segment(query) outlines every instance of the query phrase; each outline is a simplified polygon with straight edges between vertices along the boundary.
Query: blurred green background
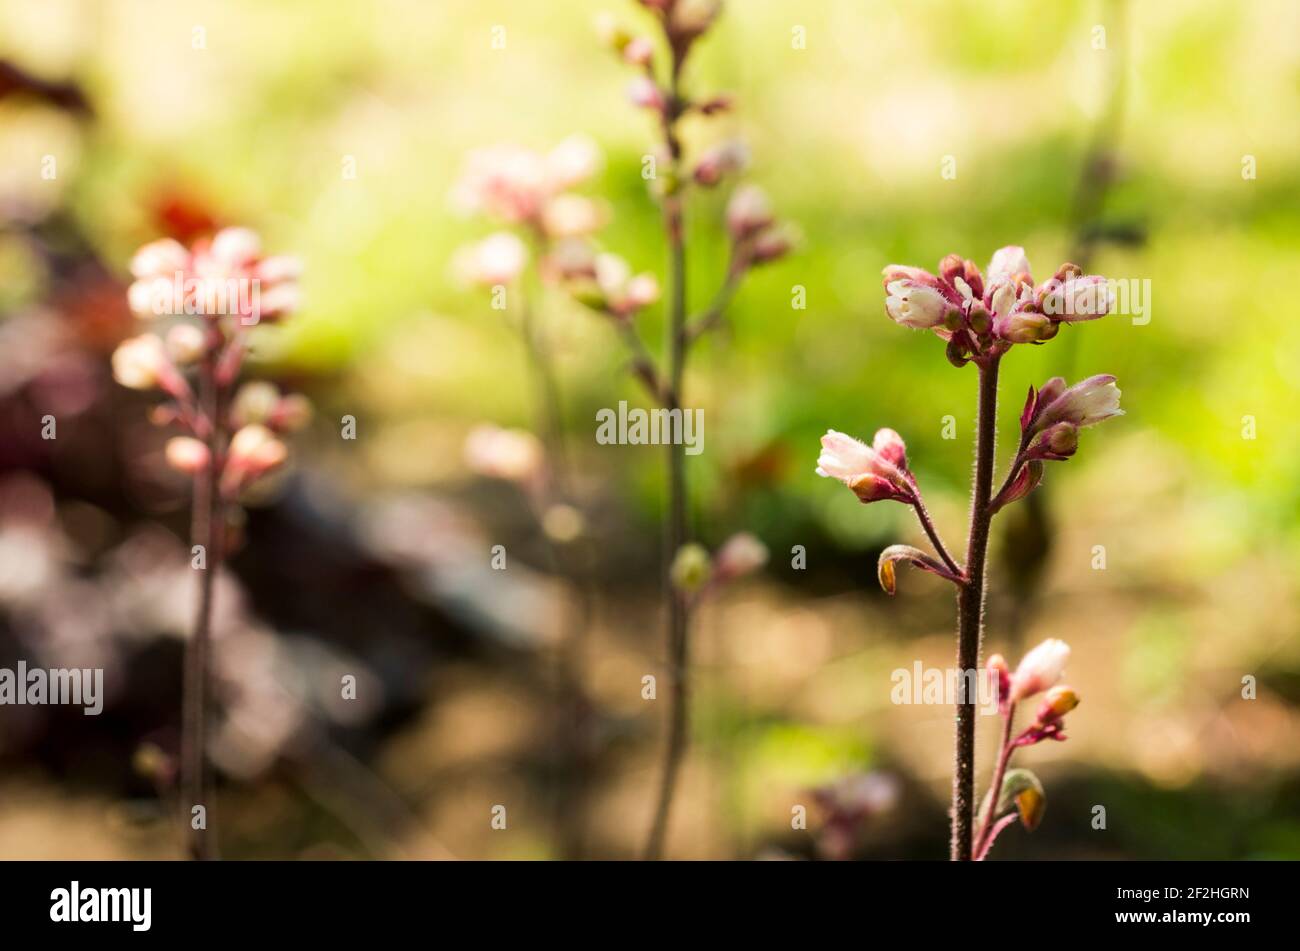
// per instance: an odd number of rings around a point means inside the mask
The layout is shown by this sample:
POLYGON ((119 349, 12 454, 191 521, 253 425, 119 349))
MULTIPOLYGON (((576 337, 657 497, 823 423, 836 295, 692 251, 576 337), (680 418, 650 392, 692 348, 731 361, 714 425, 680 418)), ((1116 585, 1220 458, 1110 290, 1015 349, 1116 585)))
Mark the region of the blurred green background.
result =
MULTIPOLYGON (((920 534, 899 505, 864 506, 813 471, 821 432, 898 429, 950 547, 964 535, 974 411, 975 371, 950 367, 936 338, 897 327, 884 314, 879 270, 892 261, 930 268, 953 250, 984 264, 998 246, 1024 244, 1039 281, 1083 256, 1090 272, 1151 283, 1150 323, 1117 317, 1068 328, 1044 348, 1018 347, 1003 365, 1000 442, 1010 445, 1025 388, 1053 376, 1117 375, 1127 416, 1084 434, 1075 460, 1051 467, 1042 494, 999 519, 985 648, 1012 656, 1047 636, 1073 645, 1070 679, 1085 700, 1070 719, 1070 740, 1020 754, 1047 782, 1048 817, 1033 837, 1014 829, 998 844, 1001 857, 1300 857, 1300 432, 1300 339, 1288 325, 1300 234, 1300 10, 1288 0, 1103 2, 732 2, 689 64, 689 89, 735 93, 736 110, 688 128, 687 152, 738 136, 754 156, 746 173, 804 236, 795 254, 754 274, 734 301, 727 330, 703 344, 689 370, 687 402, 706 411, 706 452, 690 461, 693 526, 711 546, 738 529, 756 532, 773 552, 767 569, 709 606, 697 620, 698 719, 669 853, 687 858, 818 854, 811 788, 863 770, 897 778, 897 800, 854 832, 859 856, 943 857, 952 711, 890 704, 890 670, 952 662, 952 603, 940 580, 906 573, 892 602, 875 590, 874 555, 920 534), (792 805, 810 805, 809 832, 789 828, 792 805), (1095 804, 1108 807, 1107 829, 1091 828, 1095 804)), ((649 21, 633 2, 95 2, 0 2, 0 58, 38 83, 73 84, 93 111, 82 113, 37 88, 0 95, 0 307, 12 352, 0 360, 11 421, 72 386, 38 379, 48 353, 18 357, 38 326, 55 326, 96 388, 78 412, 111 405, 116 434, 144 412, 93 370, 130 326, 116 295, 135 247, 189 218, 247 224, 305 261, 303 312, 259 343, 259 372, 310 393, 320 413, 283 497, 253 515, 234 573, 269 641, 342 642, 386 689, 365 722, 323 721, 334 746, 225 773, 227 855, 559 855, 547 816, 558 788, 544 721, 554 638, 531 631, 483 646, 477 602, 511 601, 513 578, 462 579, 452 562, 498 540, 522 555, 528 621, 569 597, 516 497, 467 473, 461 447, 474 424, 533 425, 523 348, 482 292, 461 285, 449 264, 457 249, 492 229, 454 212, 448 197, 470 149, 505 141, 544 150, 576 131, 595 138, 606 159, 584 191, 610 205, 601 245, 662 274, 660 218, 639 174, 655 128, 624 96, 629 71, 597 43, 592 19, 606 9, 643 28, 649 21), (336 637, 300 604, 338 535, 311 530, 335 519, 398 579, 381 595, 359 586, 348 630, 336 637), (518 804, 507 835, 489 830, 490 804, 518 804), (471 542, 391 537, 417 523, 471 542), (358 441, 337 439, 342 414, 358 418, 358 441), (341 784, 358 792, 341 807, 328 802, 341 784)), ((585 687, 601 720, 582 782, 585 855, 632 855, 648 821, 660 723, 638 683, 663 658, 655 604, 661 457, 652 447, 596 445, 594 411, 639 396, 616 337, 594 317, 551 292, 541 304, 563 384, 566 418, 602 563, 585 687)), ((48 760, 54 727, 25 724, 0 733, 0 857, 174 854, 161 806, 169 793, 107 767, 48 760)), ((7 474, 37 480, 54 501, 53 532, 83 550, 66 573, 95 579, 143 523, 162 522, 183 543, 183 498, 156 505, 113 475, 138 445, 125 437, 77 457, 6 452, 7 474), (102 526, 89 544, 78 519, 102 526)), ((704 306, 725 266, 724 191, 693 196, 688 211, 691 300, 704 306)), ((164 703, 119 728, 125 753, 173 714, 164 703)), ((132 657, 141 640, 115 609, 103 633, 132 657)), ((19 604, 4 628, 19 646, 31 625, 19 604)), ((658 306, 637 319, 657 346, 658 306)))

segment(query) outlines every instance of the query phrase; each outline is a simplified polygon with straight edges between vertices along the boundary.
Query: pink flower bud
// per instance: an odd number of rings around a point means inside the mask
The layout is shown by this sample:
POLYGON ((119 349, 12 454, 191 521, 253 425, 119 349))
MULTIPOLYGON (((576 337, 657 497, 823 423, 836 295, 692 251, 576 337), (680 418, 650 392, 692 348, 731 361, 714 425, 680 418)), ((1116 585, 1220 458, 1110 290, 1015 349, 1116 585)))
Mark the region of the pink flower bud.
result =
POLYGON ((1066 322, 1076 322, 1097 319, 1110 311, 1113 305, 1113 295, 1106 278, 1095 276, 1073 277, 1064 281, 1053 279, 1044 289, 1040 289, 1041 305, 1042 312, 1055 319, 1066 322))
POLYGON ((1041 314, 1027 311, 1021 311, 997 318, 993 327, 997 336, 1012 343, 1020 344, 1033 343, 1046 338, 1052 327, 1051 319, 1041 314))
POLYGON ((598 230, 604 225, 606 217, 601 207, 593 200, 576 194, 566 193, 555 196, 547 202, 542 213, 542 226, 548 236, 559 239, 586 236, 598 230))
POLYGON ((1086 379, 1064 390, 1049 403, 1044 401, 1044 395, 1052 381, 1039 393, 1039 408, 1031 425, 1034 432, 1040 432, 1060 422, 1068 422, 1077 427, 1089 426, 1124 413, 1119 407, 1121 392, 1115 384, 1115 376, 1100 374, 1086 379))
POLYGON ((627 92, 629 100, 637 107, 650 109, 661 112, 666 108, 666 102, 663 92, 655 81, 647 76, 638 76, 629 83, 627 92))
POLYGON ((161 277, 171 281, 177 272, 184 272, 189 268, 190 254, 179 242, 169 238, 147 243, 137 250, 131 261, 130 268, 132 275, 139 280, 161 277))
POLYGON ((773 219, 768 198, 760 187, 750 184, 739 186, 733 193, 727 205, 726 216, 727 226, 734 241, 741 241, 752 237, 772 225, 773 219))
POLYGON ((531 433, 523 430, 508 430, 492 425, 480 425, 470 432, 465 445, 465 460, 470 470, 479 475, 522 483, 530 481, 540 474, 544 462, 541 444, 531 433))
POLYGON ((1044 724, 1060 718, 1078 706, 1080 699, 1076 692, 1070 687, 1066 685, 1057 685, 1049 690, 1040 704, 1036 714, 1036 721, 1044 724))
POLYGON ((746 148, 741 142, 728 142, 705 151, 694 169, 693 176, 697 184, 707 187, 711 187, 719 183, 724 176, 739 171, 747 164, 749 156, 746 148))
POLYGON ((122 341, 112 355, 113 378, 121 385, 135 390, 149 390, 158 387, 168 374, 174 372, 165 352, 162 340, 154 334, 145 334, 122 341))
POLYGON ((649 66, 653 58, 653 45, 648 38, 640 36, 629 38, 622 50, 622 57, 627 64, 638 66, 649 66))
POLYGON ((885 302, 886 310, 891 319, 904 326, 918 329, 933 328, 943 324, 950 305, 947 299, 934 288, 903 279, 894 281, 887 286, 888 295, 885 302))
POLYGON ((568 189, 589 179, 598 171, 601 165, 601 151, 592 139, 584 135, 572 135, 561 141, 545 157, 545 179, 547 189, 553 193, 568 189))
POLYGON ((165 341, 165 350, 173 362, 178 366, 187 366, 197 361, 206 350, 206 335, 200 328, 192 324, 178 324, 168 331, 165 341))
POLYGON ((1012 677, 1009 702, 1015 703, 1055 685, 1062 675, 1070 653, 1069 645, 1058 639, 1048 639, 1037 646, 1024 656, 1012 677))
POLYGON ((519 277, 527 261, 527 250, 522 240, 510 232, 498 232, 467 248, 458 253, 455 262, 455 267, 464 279, 480 285, 489 287, 511 283, 519 277))
POLYGON ((302 273, 302 262, 300 258, 290 255, 279 255, 266 258, 259 262, 255 270, 257 278, 265 285, 277 284, 282 282, 299 280, 302 273))
POLYGON ((276 431, 289 433, 298 431, 305 427, 311 420, 313 413, 311 402, 304 395, 295 393, 282 397, 277 404, 268 421, 269 425, 276 431))
POLYGON ((795 238, 790 228, 777 225, 764 230, 756 237, 750 250, 749 260, 752 265, 759 265, 776 261, 788 254, 795 244, 795 238))
POLYGON ((1030 271, 1030 265, 1023 248, 1019 246, 1006 246, 994 252, 987 270, 986 281, 991 286, 1000 282, 1008 282, 1015 278, 1022 276, 1028 278, 1030 271))
POLYGON ((628 281, 624 297, 624 302, 628 310, 639 310, 657 301, 659 297, 659 286, 655 277, 648 273, 641 273, 628 281))
POLYGON ((167 443, 165 449, 165 457, 169 466, 179 472, 189 475, 194 475, 207 469, 211 456, 208 447, 201 441, 192 437, 172 437, 167 443))
POLYGON ((221 486, 223 494, 230 497, 252 482, 284 463, 287 458, 287 447, 266 426, 259 424, 250 424, 239 429, 230 440, 226 464, 222 475, 221 486))
POLYGON ((753 572, 762 567, 768 561, 768 549, 756 536, 748 532, 740 532, 730 537, 717 552, 715 558, 715 578, 720 581, 731 580, 753 572))
POLYGON ((699 36, 710 27, 721 11, 721 0, 675 0, 669 7, 668 31, 679 40, 688 40, 699 36))
POLYGON ((901 470, 907 470, 905 443, 897 432, 888 428, 881 428, 874 434, 872 447, 879 457, 901 470))
POLYGON ((1074 454, 1078 445, 1078 427, 1069 422, 1059 422, 1042 431, 1031 445, 1026 455, 1028 459, 1065 460, 1074 454))
POLYGON ((232 227, 221 230, 213 237, 209 251, 210 257, 221 265, 225 273, 232 274, 252 264, 260 257, 262 247, 260 237, 250 229, 242 227, 232 227))
POLYGON ((1010 694, 1011 678, 1009 667, 1004 657, 1000 654, 994 654, 989 657, 986 666, 994 680, 1000 704, 1004 703, 1010 694))
POLYGON ((841 480, 864 502, 892 499, 910 502, 914 496, 907 475, 891 458, 903 459, 902 442, 892 430, 880 430, 875 441, 880 448, 869 446, 845 434, 830 430, 821 438, 822 450, 818 460, 817 475, 841 480))
POLYGON ((280 400, 279 389, 272 383, 265 381, 252 381, 245 384, 239 388, 232 402, 230 411, 232 419, 236 426, 245 426, 251 424, 265 424, 272 416, 280 400))

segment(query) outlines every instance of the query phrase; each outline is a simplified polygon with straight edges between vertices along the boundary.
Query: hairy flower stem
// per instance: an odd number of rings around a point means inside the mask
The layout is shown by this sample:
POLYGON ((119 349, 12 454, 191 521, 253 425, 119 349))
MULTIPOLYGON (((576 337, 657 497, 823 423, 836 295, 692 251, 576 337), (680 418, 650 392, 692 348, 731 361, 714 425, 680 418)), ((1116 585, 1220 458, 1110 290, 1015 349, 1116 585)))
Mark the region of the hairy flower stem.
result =
POLYGON ((961 691, 957 705, 950 858, 955 861, 969 861, 973 858, 972 847, 976 701, 967 672, 977 670, 982 633, 985 590, 985 569, 991 519, 990 502, 996 441, 996 417, 999 356, 979 363, 979 387, 975 475, 967 552, 965 561, 966 579, 958 594, 958 632, 957 665, 960 675, 961 691))
POLYGON ((1012 742, 1012 734, 1016 704, 1010 704, 1005 715, 1001 747, 989 789, 986 806, 981 818, 975 843, 974 855, 981 856, 987 852, 1003 781, 1008 764, 1014 749, 1012 742))
MULTIPOLYGON (((688 636, 689 610, 686 602, 671 580, 671 566, 676 554, 687 541, 687 492, 684 445, 670 440, 666 448, 667 476, 667 510, 664 528, 664 589, 670 699, 667 737, 656 809, 643 857, 655 861, 662 857, 674 794, 689 735, 689 651, 688 636)), ((686 277, 683 208, 680 193, 674 191, 664 197, 664 224, 669 250, 668 277, 670 285, 669 310, 665 330, 665 346, 668 362, 666 407, 671 413, 681 409, 686 345, 686 277)), ((669 112, 664 119, 664 135, 671 159, 670 180, 675 183, 680 171, 681 149, 676 130, 680 60, 673 62, 669 112)))
POLYGON ((184 658, 181 767, 182 819, 188 853, 193 860, 204 860, 215 857, 212 832, 215 804, 211 801, 206 748, 208 697, 210 692, 209 662, 215 581, 223 556, 223 514, 216 482, 221 461, 220 392, 216 378, 216 355, 209 350, 200 367, 200 409, 207 422, 208 466, 195 476, 192 509, 192 543, 202 547, 204 561, 201 569, 199 599, 193 635, 186 643, 184 658), (203 806, 203 828, 194 828, 197 821, 192 811, 195 805, 203 806))

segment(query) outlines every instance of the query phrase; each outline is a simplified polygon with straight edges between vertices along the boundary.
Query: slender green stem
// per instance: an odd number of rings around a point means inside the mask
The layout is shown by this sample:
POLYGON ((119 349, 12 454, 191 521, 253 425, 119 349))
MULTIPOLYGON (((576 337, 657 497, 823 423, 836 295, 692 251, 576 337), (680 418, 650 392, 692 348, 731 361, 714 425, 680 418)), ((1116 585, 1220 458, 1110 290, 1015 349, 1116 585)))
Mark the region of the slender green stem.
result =
POLYGON ((989 509, 996 444, 996 417, 999 356, 979 364, 979 385, 976 460, 969 534, 966 558, 966 581, 958 593, 958 635, 957 662, 961 692, 957 705, 950 858, 956 861, 970 861, 972 855, 976 699, 968 672, 977 671, 982 633, 985 590, 985 568, 991 518, 989 509))

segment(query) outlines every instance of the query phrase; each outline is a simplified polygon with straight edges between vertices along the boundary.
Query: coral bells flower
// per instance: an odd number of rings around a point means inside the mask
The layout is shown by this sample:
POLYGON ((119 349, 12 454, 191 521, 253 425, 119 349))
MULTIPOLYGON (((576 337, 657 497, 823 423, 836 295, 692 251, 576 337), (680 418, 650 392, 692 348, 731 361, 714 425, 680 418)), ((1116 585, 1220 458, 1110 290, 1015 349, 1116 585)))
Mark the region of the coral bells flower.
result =
POLYGON ((1050 379, 1038 393, 1034 406, 1030 408, 1027 430, 1034 433, 1041 433, 1060 423, 1067 423, 1075 427, 1087 427, 1124 413, 1119 406, 1121 392, 1116 385, 1116 377, 1106 374, 1100 374, 1088 378, 1065 390, 1062 378, 1050 379))
POLYGON ((527 224, 540 229, 544 227, 542 216, 548 203, 562 193, 591 178, 600 167, 601 159, 598 147, 586 136, 570 136, 546 153, 514 145, 497 145, 475 150, 468 154, 462 175, 452 192, 453 202, 465 212, 483 214, 508 224, 527 224))
POLYGON ((1048 739, 1060 742, 1067 740, 1064 730, 1064 716, 1078 706, 1080 699, 1077 693, 1070 686, 1060 685, 1049 690, 1037 710, 1035 722, 1016 738, 1013 745, 1018 747, 1033 745, 1048 739))
POLYGON ((231 499, 242 489, 257 479, 282 465, 287 460, 287 450, 283 442, 268 428, 261 424, 250 424, 240 428, 231 439, 228 450, 228 457, 222 473, 221 484, 222 494, 231 499))
POLYGON ((915 500, 915 489, 906 467, 905 447, 901 438, 892 429, 880 429, 876 433, 871 446, 845 434, 830 430, 821 438, 822 451, 818 460, 817 475, 840 480, 864 503, 887 499, 911 503, 915 500))
POLYGON ((984 275, 974 263, 953 253, 940 262, 938 275, 917 268, 890 264, 883 272, 887 314, 896 322, 915 329, 931 329, 949 344, 949 359, 958 366, 973 358, 990 358, 1005 352, 1012 344, 1042 343, 1057 335, 1060 323, 1097 318, 1110 310, 1109 286, 1103 277, 1082 276, 1075 265, 1064 265, 1049 282, 1035 288, 1024 248, 1009 245, 995 252, 984 275))
POLYGON ((189 475, 195 475, 208 467, 211 457, 208 447, 196 438, 183 436, 170 438, 165 448, 165 457, 169 466, 179 472, 189 475))
POLYGON ((111 358, 114 378, 121 385, 131 389, 148 390, 159 388, 172 395, 178 396, 187 391, 187 386, 168 357, 162 339, 153 334, 144 334, 123 341, 115 350, 111 358))
POLYGON ((1057 639, 1047 639, 1026 654, 1012 676, 1008 702, 1015 703, 1041 692, 1056 684, 1060 679, 1070 655, 1070 648, 1064 641, 1057 639))
POLYGON ((465 460, 471 471, 484 476, 522 483, 531 482, 541 473, 544 463, 542 446, 534 435, 524 430, 508 430, 492 425, 481 425, 472 430, 465 443, 465 460))
POLYGON ((487 287, 510 284, 520 276, 528 260, 528 253, 523 241, 510 232, 497 232, 460 251, 453 262, 453 268, 465 281, 487 287))
POLYGON ((152 242, 139 249, 131 262, 131 272, 136 279, 127 292, 132 312, 141 317, 171 315, 234 316, 249 324, 281 316, 296 309, 299 303, 298 279, 301 265, 294 257, 263 257, 260 237, 249 228, 225 228, 210 239, 200 239, 188 250, 171 239, 152 242))
POLYGON ((715 554, 714 580, 719 582, 732 580, 754 572, 763 566, 768 560, 768 549, 756 536, 748 532, 740 532, 730 537, 715 554))

